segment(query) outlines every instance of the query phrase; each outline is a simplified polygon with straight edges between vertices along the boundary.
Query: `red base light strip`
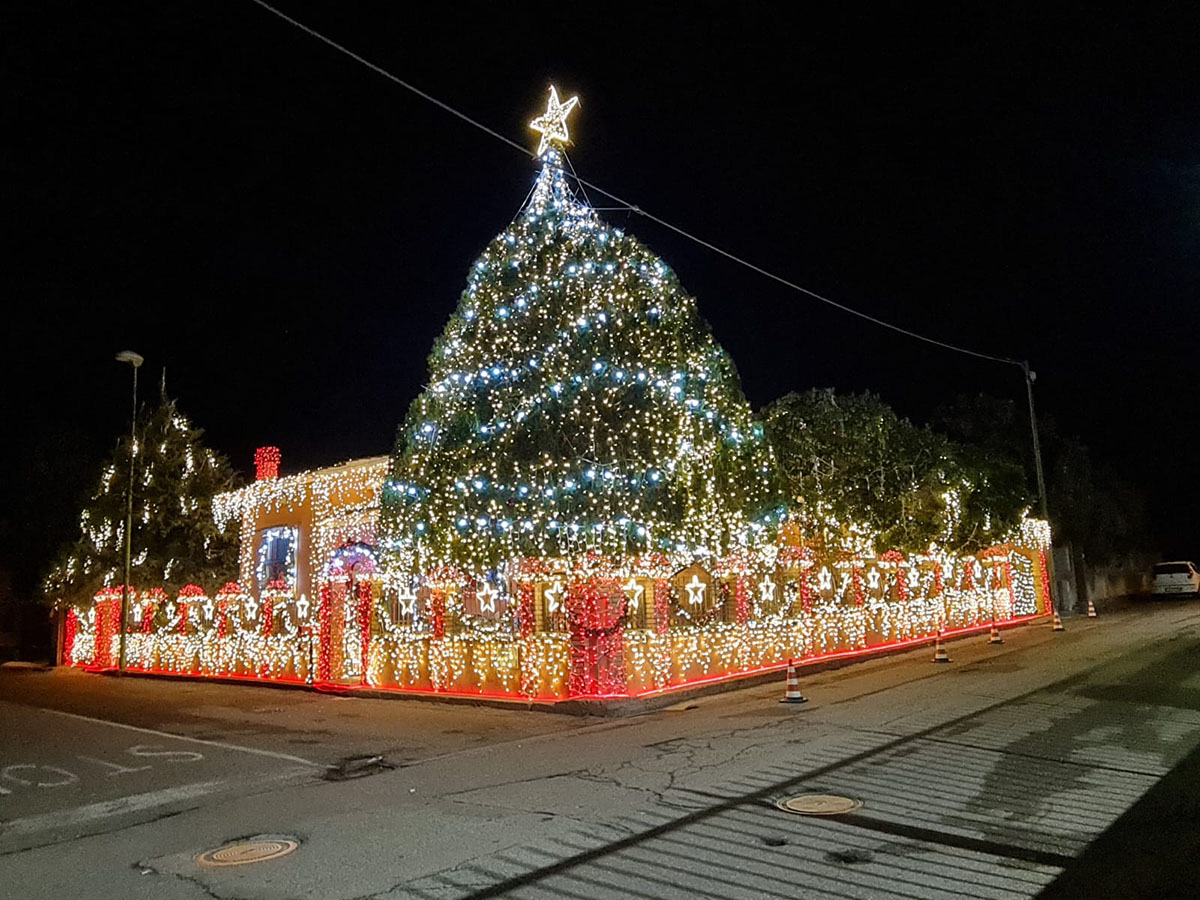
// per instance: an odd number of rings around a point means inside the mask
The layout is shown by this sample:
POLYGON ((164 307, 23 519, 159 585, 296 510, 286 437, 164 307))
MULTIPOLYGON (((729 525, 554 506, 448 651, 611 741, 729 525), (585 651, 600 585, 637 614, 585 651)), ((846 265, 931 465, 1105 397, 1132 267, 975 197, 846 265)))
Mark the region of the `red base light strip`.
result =
MULTIPOLYGON (((547 697, 526 697, 498 691, 484 691, 472 692, 439 690, 435 688, 375 686, 363 684, 341 684, 324 680, 311 684, 299 678, 190 673, 129 667, 127 671, 166 678, 177 677, 217 681, 231 681, 261 684, 265 681, 308 686, 320 691, 338 693, 371 692, 424 695, 452 699, 487 698, 524 706, 534 704, 550 706, 571 701, 616 700, 644 699, 723 682, 727 682, 783 670, 790 664, 802 667, 842 659, 860 658, 880 653, 927 645, 936 640, 936 635, 927 635, 868 647, 833 652, 727 673, 694 679, 668 686, 635 693, 594 693, 573 695, 565 698, 547 697)), ((992 627, 992 622, 943 631, 943 639, 985 632, 992 627)), ((1038 613, 1005 620, 1001 624, 1006 627, 1026 624, 1050 617, 1050 613, 1038 613)), ((115 665, 81 665, 76 666, 91 674, 116 671, 115 665)))

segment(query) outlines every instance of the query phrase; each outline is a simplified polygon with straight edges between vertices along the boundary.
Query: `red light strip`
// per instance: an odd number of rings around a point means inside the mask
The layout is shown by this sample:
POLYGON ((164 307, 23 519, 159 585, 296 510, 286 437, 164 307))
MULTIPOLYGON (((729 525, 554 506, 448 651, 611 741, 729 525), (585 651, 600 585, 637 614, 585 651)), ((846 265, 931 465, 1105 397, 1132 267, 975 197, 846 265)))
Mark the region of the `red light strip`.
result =
MULTIPOLYGON (((522 705, 534 704, 552 706, 559 703, 582 700, 623 700, 647 698, 679 691, 787 669, 788 661, 765 666, 709 676, 637 693, 597 693, 574 695, 566 698, 526 697, 498 691, 463 692, 459 691, 441 691, 433 688, 354 685, 320 682, 310 686, 326 693, 380 692, 403 694, 416 694, 453 699, 486 698, 522 705)), ((799 667, 835 660, 864 657, 887 650, 894 650, 930 644, 935 640, 936 634, 792 660, 799 667)), ((127 671, 165 677, 182 677, 218 681, 233 681, 261 684, 265 682, 306 685, 305 680, 297 678, 191 673, 129 667, 127 671)), ((943 638, 980 633, 993 627, 991 622, 981 625, 967 626, 943 632, 943 638)), ((999 624, 1014 626, 1050 617, 1048 613, 1038 613, 1006 620, 999 624)), ((79 665, 85 671, 95 673, 115 671, 116 666, 79 665)))

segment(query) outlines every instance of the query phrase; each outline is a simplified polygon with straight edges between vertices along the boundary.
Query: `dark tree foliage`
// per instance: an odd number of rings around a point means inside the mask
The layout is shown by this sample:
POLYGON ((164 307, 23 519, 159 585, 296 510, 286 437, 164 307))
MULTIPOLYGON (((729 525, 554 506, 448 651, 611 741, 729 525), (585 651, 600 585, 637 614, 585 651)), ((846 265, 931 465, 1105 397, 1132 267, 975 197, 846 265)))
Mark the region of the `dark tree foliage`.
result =
MULTIPOLYGON (((1042 412, 1038 419, 1051 525, 1056 543, 1070 543, 1094 563, 1112 562, 1146 548, 1148 540, 1146 505, 1143 495, 1108 466, 1094 462, 1090 450, 1078 438, 1063 434, 1053 417, 1042 412)), ((1036 498, 1036 478, 1029 422, 1024 407, 1008 400, 982 395, 960 396, 936 412, 934 425, 947 434, 1021 470, 1030 495, 1036 498)))
POLYGON ((831 389, 789 394, 771 404, 765 412, 765 426, 777 460, 779 476, 809 538, 832 543, 848 538, 847 525, 852 522, 867 526, 879 550, 894 548, 909 552, 925 550, 932 541, 951 548, 975 549, 995 543, 1017 522, 1028 501, 1022 471, 1002 456, 981 448, 960 445, 941 434, 903 419, 874 394, 837 394, 831 389))
MULTIPOLYGON (((135 588, 162 587, 172 593, 190 581, 207 586, 232 577, 237 570, 237 529, 219 533, 212 516, 212 496, 239 486, 239 479, 226 458, 201 444, 202 430, 192 426, 176 407, 175 401, 164 398, 153 411, 139 413, 134 471, 131 581, 135 588)), ((130 455, 129 436, 121 438, 103 467, 99 482, 80 510, 80 536, 61 551, 45 582, 45 599, 56 605, 85 603, 105 584, 120 585, 123 577, 126 510, 130 455)))

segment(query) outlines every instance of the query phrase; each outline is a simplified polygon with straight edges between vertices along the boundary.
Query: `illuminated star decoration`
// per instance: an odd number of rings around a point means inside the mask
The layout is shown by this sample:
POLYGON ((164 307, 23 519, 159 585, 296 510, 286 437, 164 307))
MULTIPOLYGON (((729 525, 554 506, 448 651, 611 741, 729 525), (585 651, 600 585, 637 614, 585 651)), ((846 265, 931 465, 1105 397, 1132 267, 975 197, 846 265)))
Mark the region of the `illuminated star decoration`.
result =
POLYGON ((578 96, 573 96, 564 103, 560 102, 555 85, 549 88, 550 95, 545 113, 531 121, 528 125, 531 129, 540 133, 541 137, 537 152, 539 158, 555 141, 564 144, 569 143, 569 137, 566 119, 578 103, 578 96))
POLYGON ((298 614, 301 619, 307 619, 310 603, 305 594, 301 594, 299 599, 296 604, 298 614))
MULTIPOLYGON (((250 618, 252 619, 256 618, 258 607, 258 605, 252 594, 247 599, 245 606, 250 618)), ((172 613, 169 609, 168 615, 172 615, 172 613)))
POLYGON ((411 616, 415 614, 417 596, 410 585, 406 585, 397 593, 398 605, 398 613, 402 616, 411 616))
POLYGON ((769 603, 773 601, 776 587, 775 583, 770 579, 769 572, 758 586, 760 590, 761 602, 765 603, 769 603))
POLYGON ((562 590, 562 586, 561 582, 554 582, 552 586, 544 590, 544 596, 547 602, 549 612, 553 613, 559 609, 560 605, 559 595, 562 590))
POLYGON ((638 584, 635 578, 631 576, 628 582, 623 585, 623 589, 629 596, 629 610, 636 610, 639 606, 642 595, 645 588, 638 584))
POLYGON ((479 591, 478 595, 480 603, 480 608, 482 612, 496 613, 496 599, 498 592, 489 582, 485 582, 485 586, 483 590, 479 591))
POLYGON ((211 621, 213 616, 214 606, 211 599, 206 597, 205 602, 202 607, 204 617, 206 621, 211 621))
POLYGON ((829 569, 823 567, 819 573, 818 577, 819 589, 823 591, 827 591, 832 590, 833 582, 832 574, 829 569))
POLYGON ((694 574, 690 582, 685 587, 688 592, 688 602, 692 605, 698 605, 704 603, 704 593, 707 585, 699 581, 698 576, 694 574))
POLYGON ((873 568, 868 572, 868 582, 871 589, 876 591, 880 586, 880 576, 878 570, 873 568))

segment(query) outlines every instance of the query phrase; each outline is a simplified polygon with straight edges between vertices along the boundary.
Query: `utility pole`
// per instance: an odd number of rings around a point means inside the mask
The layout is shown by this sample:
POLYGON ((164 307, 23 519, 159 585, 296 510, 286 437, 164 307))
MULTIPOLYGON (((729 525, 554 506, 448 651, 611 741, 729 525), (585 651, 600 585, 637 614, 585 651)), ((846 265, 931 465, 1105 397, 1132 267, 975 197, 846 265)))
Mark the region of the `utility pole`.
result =
POLYGON ((126 665, 126 636, 129 614, 129 597, 130 585, 133 495, 136 452, 137 378, 138 367, 145 361, 142 356, 131 351, 122 351, 116 355, 116 361, 128 363, 132 366, 132 395, 131 436, 129 465, 130 469, 127 496, 127 516, 125 526, 125 555, 119 633, 119 649, 118 672, 124 672, 126 665))
MULTIPOLYGON (((1026 386, 1039 497, 1042 518, 1049 524, 1048 504, 1036 416, 1033 392, 1033 385, 1036 379, 1036 374, 1030 367, 1028 360, 1023 360, 1019 364, 1023 372, 1026 386)), ((1051 585, 1051 609, 1047 609, 1046 614, 1053 610, 1053 587, 1055 583, 1053 546, 1051 546, 1047 561, 1048 572, 1046 573, 1051 585)))
POLYGON ((1020 363, 1025 377, 1034 452, 1036 475, 1038 487, 1042 519, 1049 521, 1047 498, 1040 446, 1033 393, 1033 385, 1036 379, 1036 372, 1031 370, 1029 362, 1025 360, 1020 363))

